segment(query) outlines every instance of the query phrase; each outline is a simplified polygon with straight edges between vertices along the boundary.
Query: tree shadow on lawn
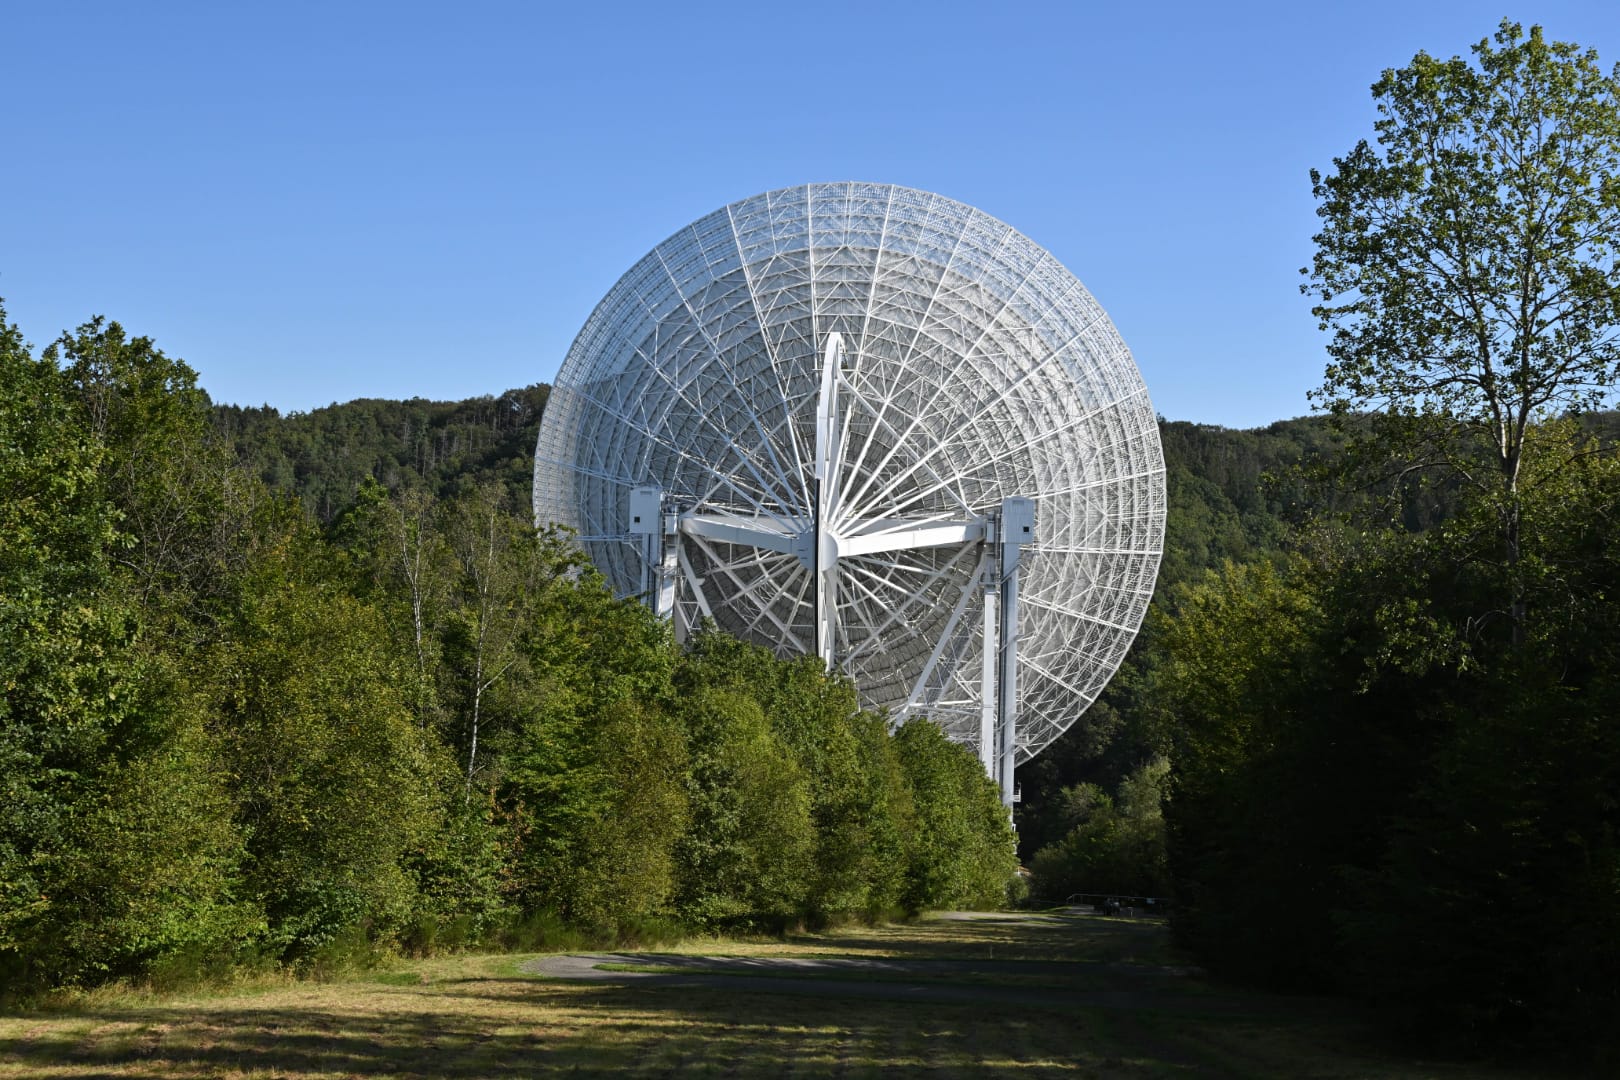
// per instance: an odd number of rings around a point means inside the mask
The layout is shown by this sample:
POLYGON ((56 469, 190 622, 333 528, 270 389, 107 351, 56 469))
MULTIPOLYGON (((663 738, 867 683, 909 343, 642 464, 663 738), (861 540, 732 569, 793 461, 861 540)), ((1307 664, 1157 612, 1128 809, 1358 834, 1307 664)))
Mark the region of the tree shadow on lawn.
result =
POLYGON ((542 978, 677 993, 694 990, 955 1005, 995 1006, 1053 1011, 1093 1008, 1147 1010, 1182 1016, 1309 1016, 1332 1004, 1319 999, 1295 999, 1212 986, 1175 969, 1143 965, 1073 961, 1027 961, 839 956, 835 958, 725 957, 661 953, 613 953, 545 957, 523 962, 519 970, 542 978))
POLYGON ((865 929, 847 928, 824 934, 788 934, 784 940, 790 946, 801 946, 806 952, 826 950, 896 954, 922 959, 983 959, 1076 960, 1170 965, 1177 961, 1164 924, 1155 920, 1078 915, 1051 915, 1038 918, 1009 914, 1005 919, 989 918, 949 922, 939 919, 865 929))
POLYGON ((411 988, 375 986, 342 1001, 291 992, 292 1001, 225 997, 187 1005, 106 1008, 42 1019, 30 1037, 0 1039, 0 1075, 19 1070, 69 1078, 149 1076, 279 1076, 505 1077, 561 1074, 642 1076, 705 1073, 722 1076, 847 1075, 1072 1076, 1078 1071, 1127 1076, 1186 1075, 1197 1055, 1157 1032, 1145 1046, 1139 1032, 1086 1011, 913 1004, 730 993, 720 990, 670 992, 615 986, 582 986, 490 977, 411 988))
MULTIPOLYGON (((146 1004, 128 1001, 0 1020, 0 1076, 105 1077, 348 1077, 669 1076, 691 1074, 779 1080, 788 1076, 1169 1076, 1470 1076, 1443 1068, 1414 1073, 1366 1049, 1361 1035, 1337 1003, 1252 994, 1208 983, 1173 967, 1163 925, 1142 920, 1057 916, 1048 918, 919 923, 792 937, 784 952, 759 953, 760 966, 789 952, 944 964, 917 981, 970 993, 972 1001, 905 999, 874 985, 815 989, 791 978, 712 975, 704 982, 578 982, 495 974, 416 981, 427 973, 385 973, 359 980, 146 1004), (969 985, 977 968, 985 985, 969 985)), ((654 966, 702 966, 702 957, 642 954, 654 966)))

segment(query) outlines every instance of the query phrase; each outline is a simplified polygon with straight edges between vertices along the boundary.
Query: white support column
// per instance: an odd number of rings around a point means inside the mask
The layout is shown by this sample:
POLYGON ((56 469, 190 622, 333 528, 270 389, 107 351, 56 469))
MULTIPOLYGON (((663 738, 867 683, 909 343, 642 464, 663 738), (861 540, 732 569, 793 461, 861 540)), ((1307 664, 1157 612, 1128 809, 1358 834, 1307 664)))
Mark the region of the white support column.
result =
POLYGON ((641 559, 641 594, 649 606, 656 608, 657 570, 663 562, 662 539, 662 492, 660 487, 645 485, 632 488, 629 497, 629 532, 639 539, 641 559))
MULTIPOLYGON (((661 519, 661 559, 659 563, 657 589, 654 598, 654 612, 661 618, 673 617, 676 609, 679 570, 678 553, 680 541, 678 526, 678 515, 667 508, 663 508, 661 519)), ((678 640, 684 640, 685 636, 677 621, 676 631, 678 640)))
POLYGON ((815 625, 815 648, 826 667, 832 669, 836 661, 836 643, 838 579, 838 539, 831 529, 832 510, 836 503, 838 470, 837 458, 839 443, 837 389, 844 353, 841 335, 835 332, 829 335, 824 353, 821 385, 816 418, 814 537, 815 625))
POLYGON ((1001 658, 997 699, 1000 722, 1000 781, 1003 803, 1010 808, 1015 800, 1014 774, 1017 750, 1017 718, 1018 569, 1022 546, 1034 540, 1035 507, 1032 498, 1008 498, 1002 502, 998 539, 1001 554, 1000 565, 1000 638, 1001 658))
POLYGON ((981 589, 984 606, 982 640, 981 704, 979 751, 982 764, 992 780, 998 780, 998 750, 995 739, 997 714, 998 617, 996 562, 985 559, 981 589))
MULTIPOLYGON (((644 485, 632 489, 629 501, 629 532, 639 539, 642 559, 642 593, 648 606, 659 618, 669 618, 675 614, 677 588, 679 539, 677 530, 678 517, 666 507, 662 489, 654 485, 644 485)), ((676 626, 677 637, 684 637, 681 626, 676 626)))

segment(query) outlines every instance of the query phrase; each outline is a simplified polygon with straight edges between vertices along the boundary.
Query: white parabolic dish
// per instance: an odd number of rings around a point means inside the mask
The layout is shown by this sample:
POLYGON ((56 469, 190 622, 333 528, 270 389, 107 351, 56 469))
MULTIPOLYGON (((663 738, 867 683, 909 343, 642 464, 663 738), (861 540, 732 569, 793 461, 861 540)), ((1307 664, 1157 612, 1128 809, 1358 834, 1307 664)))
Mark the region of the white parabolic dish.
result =
POLYGON ((1020 561, 1016 757, 1025 762, 1077 720, 1121 664, 1148 606, 1162 549, 1166 501, 1156 416, 1133 358, 1100 305, 1056 259, 1017 231, 970 206, 922 191, 880 184, 833 183, 782 189, 737 202, 697 220, 654 248, 608 292, 575 339, 551 391, 537 445, 534 504, 537 522, 568 524, 615 589, 634 595, 662 568, 680 631, 710 615, 721 628, 787 655, 818 653, 814 537, 831 546, 836 589, 825 652, 856 682, 863 705, 886 708, 895 719, 927 714, 963 743, 982 742, 986 582, 992 557, 989 536, 1004 498, 1033 498, 1037 525, 1020 561), (630 522, 631 493, 637 488, 661 488, 668 524, 681 519, 657 568, 630 522), (832 417, 821 450, 826 480, 817 483, 818 408, 832 417))

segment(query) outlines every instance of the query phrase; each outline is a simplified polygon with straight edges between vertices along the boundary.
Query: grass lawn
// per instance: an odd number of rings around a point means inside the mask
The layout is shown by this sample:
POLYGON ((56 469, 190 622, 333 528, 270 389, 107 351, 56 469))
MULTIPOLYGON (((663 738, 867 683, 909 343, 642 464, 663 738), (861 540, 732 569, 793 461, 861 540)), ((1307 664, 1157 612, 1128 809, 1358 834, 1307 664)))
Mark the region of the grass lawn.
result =
POLYGON ((884 1076, 1411 1078, 1529 1075, 1399 1059, 1377 1049, 1357 1023, 1330 1003, 1229 992, 1174 967, 1161 926, 1144 921, 1079 917, 1037 921, 932 921, 761 941, 695 940, 662 953, 762 957, 883 957, 896 959, 1081 961, 1071 976, 1045 964, 1038 973, 987 978, 983 1003, 961 1004, 795 995, 786 976, 780 993, 726 988, 724 977, 713 988, 574 982, 524 975, 519 968, 533 956, 463 956, 399 962, 384 970, 327 982, 266 982, 204 993, 163 996, 106 990, 57 1009, 0 1016, 0 1077, 496 1077, 558 1074, 751 1077, 884 1076), (997 984, 1050 989, 1052 1001, 1037 1005, 997 1000, 997 984))

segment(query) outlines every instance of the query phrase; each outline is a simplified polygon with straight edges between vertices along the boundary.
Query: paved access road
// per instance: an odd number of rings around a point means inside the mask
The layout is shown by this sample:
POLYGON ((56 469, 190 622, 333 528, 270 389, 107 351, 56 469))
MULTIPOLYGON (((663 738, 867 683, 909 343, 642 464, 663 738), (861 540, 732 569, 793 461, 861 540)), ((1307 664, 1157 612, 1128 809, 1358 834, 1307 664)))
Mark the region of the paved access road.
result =
POLYGON ((990 1002, 1031 1006, 1139 1009, 1147 1006, 1157 1011, 1232 1014, 1260 1005, 1247 995, 1213 994, 1186 968, 1145 964, 1026 960, 835 957, 744 957, 622 952, 556 955, 525 962, 522 971, 545 977, 680 991, 694 989, 820 997, 969 1004, 990 1002))

